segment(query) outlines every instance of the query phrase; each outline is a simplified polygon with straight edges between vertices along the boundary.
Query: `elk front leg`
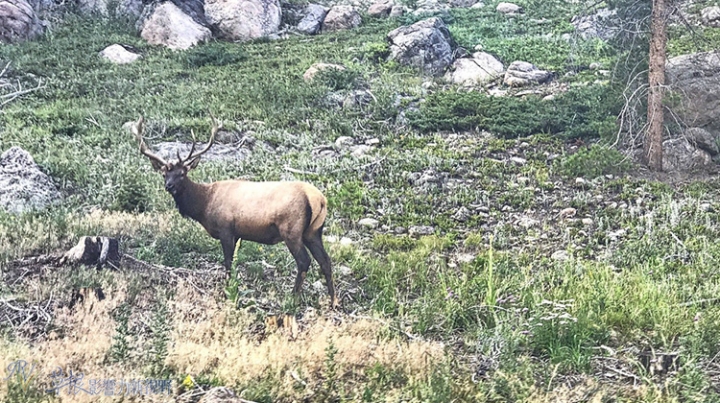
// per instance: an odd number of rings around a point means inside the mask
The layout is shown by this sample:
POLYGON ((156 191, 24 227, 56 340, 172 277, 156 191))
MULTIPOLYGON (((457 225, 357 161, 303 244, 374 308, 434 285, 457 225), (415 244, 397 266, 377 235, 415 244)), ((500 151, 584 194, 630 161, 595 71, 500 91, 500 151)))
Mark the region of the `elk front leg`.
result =
POLYGON ((231 272, 235 249, 237 241, 234 237, 226 237, 221 239, 221 243, 223 251, 224 257, 225 277, 227 280, 231 272))

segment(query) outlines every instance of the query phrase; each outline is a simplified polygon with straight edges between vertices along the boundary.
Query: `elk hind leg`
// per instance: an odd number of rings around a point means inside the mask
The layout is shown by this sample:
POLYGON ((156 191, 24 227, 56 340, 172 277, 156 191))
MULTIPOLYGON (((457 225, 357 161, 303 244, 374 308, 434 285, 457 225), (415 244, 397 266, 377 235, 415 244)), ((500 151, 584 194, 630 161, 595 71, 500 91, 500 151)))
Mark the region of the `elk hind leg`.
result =
POLYGON ((322 240, 322 228, 313 234, 311 234, 304 239, 304 243, 310 251, 312 255, 318 263, 325 277, 332 306, 337 306, 338 302, 336 296, 333 279, 331 261, 324 247, 322 240))
POLYGON ((305 247, 302 242, 290 239, 285 240, 286 245, 295 259, 298 269, 298 271, 293 291, 295 294, 299 294, 311 263, 310 257, 305 247))

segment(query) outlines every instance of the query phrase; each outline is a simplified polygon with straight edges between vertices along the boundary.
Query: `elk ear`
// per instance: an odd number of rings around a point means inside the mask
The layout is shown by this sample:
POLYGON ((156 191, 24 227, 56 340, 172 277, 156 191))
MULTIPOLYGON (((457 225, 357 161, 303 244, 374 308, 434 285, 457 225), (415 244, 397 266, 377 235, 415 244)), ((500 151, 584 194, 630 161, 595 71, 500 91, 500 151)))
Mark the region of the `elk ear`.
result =
POLYGON ((200 157, 193 159, 191 162, 186 165, 188 170, 188 171, 196 168, 198 165, 200 161, 200 157))

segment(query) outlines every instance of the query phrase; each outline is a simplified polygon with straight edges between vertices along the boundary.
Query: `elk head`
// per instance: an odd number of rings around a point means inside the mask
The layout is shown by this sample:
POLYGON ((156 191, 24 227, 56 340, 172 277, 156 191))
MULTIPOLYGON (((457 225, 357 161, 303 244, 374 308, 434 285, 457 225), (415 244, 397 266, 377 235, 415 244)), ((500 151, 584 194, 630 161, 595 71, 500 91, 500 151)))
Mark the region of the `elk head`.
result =
POLYGON ((197 153, 195 153, 196 139, 193 131, 191 130, 193 141, 190 152, 186 158, 181 158, 179 151, 177 153, 178 162, 174 163, 169 163, 161 157, 149 150, 142 137, 144 129, 143 125, 144 120, 141 115, 139 119, 132 127, 132 131, 139 143, 140 152, 146 156, 150 161, 154 169, 163 175, 165 182, 165 188, 171 195, 175 196, 182 192, 187 182, 187 173, 198 165, 201 156, 209 150, 212 146, 220 126, 214 118, 209 142, 205 148, 197 153))

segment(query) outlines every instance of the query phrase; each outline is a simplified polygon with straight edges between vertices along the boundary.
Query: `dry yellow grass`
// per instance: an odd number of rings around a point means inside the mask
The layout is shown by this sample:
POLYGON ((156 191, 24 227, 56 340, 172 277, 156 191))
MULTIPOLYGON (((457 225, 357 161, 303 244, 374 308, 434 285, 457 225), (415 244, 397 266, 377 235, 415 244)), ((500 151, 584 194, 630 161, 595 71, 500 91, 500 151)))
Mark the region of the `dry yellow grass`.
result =
MULTIPOLYGON (((337 325, 330 318, 316 317, 308 319, 294 333, 282 330, 271 331, 261 340, 246 330, 253 320, 250 315, 204 296, 188 285, 181 283, 171 304, 173 330, 166 364, 182 375, 212 374, 228 385, 246 384, 255 380, 269 377, 277 379, 279 397, 291 397, 295 392, 293 386, 299 379, 311 386, 322 381, 327 345, 331 339, 338 351, 336 358, 339 376, 349 380, 361 376, 366 368, 377 363, 422 377, 432 371, 432 363, 444 356, 442 344, 427 341, 409 342, 384 339, 382 335, 383 327, 381 323, 370 319, 346 320, 337 325)), ((106 300, 98 301, 93 293, 89 293, 85 301, 72 310, 63 308, 55 312, 58 327, 71 330, 63 336, 52 334, 45 340, 31 344, 26 342, 0 343, 0 367, 6 368, 14 361, 20 359, 36 363, 40 382, 58 367, 85 374, 85 379, 146 379, 141 368, 106 363, 106 356, 111 346, 116 324, 110 312, 125 300, 125 291, 121 288, 108 291, 106 300)), ((82 402, 113 401, 118 397, 92 396, 82 392, 70 397, 64 391, 59 398, 60 402, 82 402)), ((153 395, 136 399, 162 401, 163 396, 153 395)), ((5 396, 8 388, 3 384, 0 397, 5 396)))

